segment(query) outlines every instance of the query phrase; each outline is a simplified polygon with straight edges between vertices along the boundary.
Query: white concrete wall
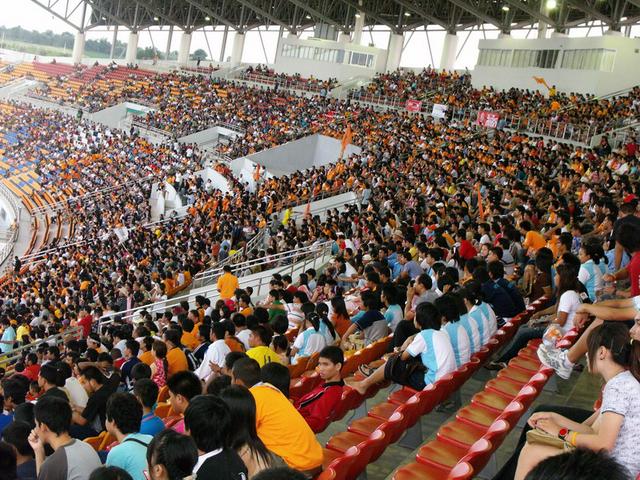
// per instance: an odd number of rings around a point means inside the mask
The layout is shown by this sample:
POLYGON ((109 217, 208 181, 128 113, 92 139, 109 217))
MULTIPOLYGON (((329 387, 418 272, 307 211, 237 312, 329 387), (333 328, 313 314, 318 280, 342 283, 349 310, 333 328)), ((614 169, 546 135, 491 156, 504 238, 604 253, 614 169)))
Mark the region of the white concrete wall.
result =
POLYGON ((549 85, 556 85, 558 91, 586 93, 593 93, 600 96, 637 85, 640 74, 640 39, 608 35, 600 37, 580 38, 565 37, 544 39, 521 39, 505 38, 494 40, 481 40, 478 46, 482 49, 530 49, 534 50, 551 49, 560 49, 556 69, 498 67, 476 66, 473 72, 472 81, 474 87, 492 86, 499 90, 515 87, 542 91, 546 93, 547 89, 534 81, 533 76, 543 77, 549 85), (585 70, 561 69, 562 51, 570 49, 601 49, 613 50, 617 51, 612 72, 585 70))
POLYGON ((90 115, 90 120, 107 125, 111 128, 119 128, 121 123, 127 116, 127 109, 129 108, 144 112, 154 111, 154 109, 146 106, 131 102, 124 102, 117 105, 103 109, 90 115))
POLYGON ((209 167, 208 167, 196 173, 203 179, 205 183, 209 180, 211 180, 214 188, 220 190, 224 193, 230 192, 231 190, 228 180, 218 172, 209 167))
POLYGON ((193 143, 199 145, 216 144, 220 135, 234 138, 240 135, 240 133, 221 126, 217 126, 179 138, 178 141, 185 143, 193 143))
MULTIPOLYGON (((283 72, 290 75, 298 73, 305 77, 313 76, 320 79, 336 78, 340 81, 346 80, 352 77, 364 75, 372 77, 378 72, 384 72, 386 64, 386 50, 351 43, 347 44, 328 40, 314 39, 303 40, 296 37, 281 38, 276 55, 274 69, 278 72, 283 72), (301 58, 285 57, 281 55, 284 45, 291 45, 343 49, 355 52, 373 54, 376 58, 372 68, 368 68, 345 63, 340 64, 301 58)), ((348 62, 348 55, 345 51, 344 61, 348 62)))
MULTIPOLYGON (((321 135, 313 135, 295 141, 286 143, 277 147, 256 153, 245 157, 250 161, 262 165, 268 173, 276 177, 287 175, 295 171, 309 168, 315 166, 321 166, 336 162, 340 154, 341 146, 341 140, 321 135)), ((345 157, 360 153, 361 149, 354 145, 348 145, 345 151, 345 157)))

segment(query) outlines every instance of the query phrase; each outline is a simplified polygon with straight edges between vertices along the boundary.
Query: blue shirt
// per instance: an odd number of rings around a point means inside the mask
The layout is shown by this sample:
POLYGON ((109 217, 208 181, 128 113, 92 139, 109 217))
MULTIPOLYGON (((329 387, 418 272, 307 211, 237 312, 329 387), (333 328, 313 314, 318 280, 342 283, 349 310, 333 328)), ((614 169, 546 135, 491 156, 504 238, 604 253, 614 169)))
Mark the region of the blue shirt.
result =
POLYGON ((142 434, 154 436, 166 428, 162 420, 151 412, 151 413, 144 415, 141 422, 140 433, 142 434))
POLYGON ((153 438, 152 436, 138 433, 133 433, 126 436, 120 444, 112 448, 107 455, 106 466, 116 466, 121 468, 128 472, 134 480, 145 480, 144 472, 148 467, 146 456, 147 450, 147 446, 153 438))
POLYGON ((5 329, 2 335, 1 340, 10 342, 12 343, 0 343, 0 349, 3 353, 7 353, 13 351, 13 344, 16 339, 16 332, 13 327, 9 325, 5 329))
POLYGON ((14 414, 12 413, 6 414, 2 413, 1 415, 0 413, 0 434, 1 434, 5 427, 6 427, 13 422, 14 414))
POLYGON ((446 374, 453 372, 456 368, 455 355, 448 335, 443 331, 427 329, 416 334, 411 344, 407 347, 406 351, 413 357, 420 355, 423 364, 427 369, 424 379, 425 385, 430 385, 446 374))

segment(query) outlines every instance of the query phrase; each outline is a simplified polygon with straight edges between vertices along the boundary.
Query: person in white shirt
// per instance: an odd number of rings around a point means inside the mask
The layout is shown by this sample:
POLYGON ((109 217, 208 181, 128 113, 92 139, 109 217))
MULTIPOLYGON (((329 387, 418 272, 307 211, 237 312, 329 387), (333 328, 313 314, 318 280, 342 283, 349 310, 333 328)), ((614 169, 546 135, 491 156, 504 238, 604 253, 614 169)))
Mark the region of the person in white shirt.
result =
POLYGON ((315 312, 310 312, 305 317, 305 319, 300 328, 300 332, 295 340, 291 350, 292 360, 292 364, 295 365, 300 357, 308 357, 315 353, 320 351, 327 346, 326 338, 320 330, 320 316, 315 312))
POLYGON ((351 387, 364 395, 371 386, 386 380, 390 380, 408 386, 417 390, 422 390, 445 375, 452 372, 456 369, 455 354, 447 333, 441 330, 441 314, 435 306, 429 303, 421 303, 416 309, 415 326, 421 331, 406 341, 400 354, 390 357, 386 363, 377 369, 368 377, 362 381, 349 383, 351 387), (418 360, 423 368, 412 368, 418 360))
POLYGON ((458 302, 452 294, 447 294, 435 300, 434 304, 442 316, 442 330, 449 336, 453 349, 457 368, 469 362, 471 355, 471 342, 466 330, 460 320, 458 302))
POLYGON ((213 374, 218 374, 225 364, 225 356, 231 351, 225 342, 225 328, 222 322, 212 323, 210 337, 211 343, 206 352, 202 363, 194 372, 200 379, 205 381, 213 374))

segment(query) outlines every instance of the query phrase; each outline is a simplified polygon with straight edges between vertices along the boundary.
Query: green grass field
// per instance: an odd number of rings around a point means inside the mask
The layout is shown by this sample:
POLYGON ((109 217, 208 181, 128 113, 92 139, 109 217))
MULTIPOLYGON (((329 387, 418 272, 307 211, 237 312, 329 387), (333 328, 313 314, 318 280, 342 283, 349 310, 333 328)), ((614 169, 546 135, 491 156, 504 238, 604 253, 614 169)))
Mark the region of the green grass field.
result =
MULTIPOLYGON (((58 47, 48 46, 12 40, 6 40, 0 44, 1 48, 23 52, 36 55, 49 56, 60 56, 71 57, 72 53, 72 47, 66 49, 58 47)), ((107 58, 110 56, 105 53, 90 51, 86 50, 85 56, 91 58, 107 58)))

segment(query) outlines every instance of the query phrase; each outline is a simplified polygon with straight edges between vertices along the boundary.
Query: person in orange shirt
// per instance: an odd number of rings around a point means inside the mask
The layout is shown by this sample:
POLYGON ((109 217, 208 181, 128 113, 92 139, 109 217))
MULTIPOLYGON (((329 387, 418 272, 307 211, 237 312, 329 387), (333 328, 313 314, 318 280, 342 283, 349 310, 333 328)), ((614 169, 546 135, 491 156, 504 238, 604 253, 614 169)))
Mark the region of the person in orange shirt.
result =
POLYGON ((185 354, 181 347, 182 345, 180 340, 181 336, 181 331, 174 329, 169 329, 164 334, 163 338, 167 346, 168 351, 167 356, 168 367, 167 378, 169 378, 174 374, 181 371, 185 371, 189 370, 188 362, 185 354))
POLYGON ((239 287, 239 283, 237 277, 231 273, 231 268, 229 265, 225 265, 223 268, 224 273, 219 278, 217 282, 217 289, 220 294, 221 300, 226 300, 230 299, 234 296, 235 292, 239 287))
POLYGON ((523 243, 523 247, 528 251, 530 250, 536 252, 541 248, 546 247, 546 241, 544 237, 538 232, 534 230, 532 224, 527 220, 525 220, 520 223, 519 228, 523 235, 525 235, 525 239, 523 243))
POLYGON ((193 333, 194 326, 193 321, 183 314, 179 315, 179 322, 182 329, 181 343, 185 346, 192 351, 196 349, 199 344, 199 342, 193 333))
POLYGON ((143 338, 141 345, 140 352, 138 356, 141 362, 142 362, 149 366, 154 363, 155 358, 152 351, 152 347, 154 340, 152 336, 148 336, 143 338))
POLYGON ((232 383, 248 388, 256 401, 256 422, 257 434, 269 450, 283 459, 288 466, 305 474, 312 477, 321 471, 323 458, 323 450, 310 427, 286 396, 274 386, 268 383, 261 383, 259 363, 250 358, 242 358, 235 362, 232 369, 232 383))

